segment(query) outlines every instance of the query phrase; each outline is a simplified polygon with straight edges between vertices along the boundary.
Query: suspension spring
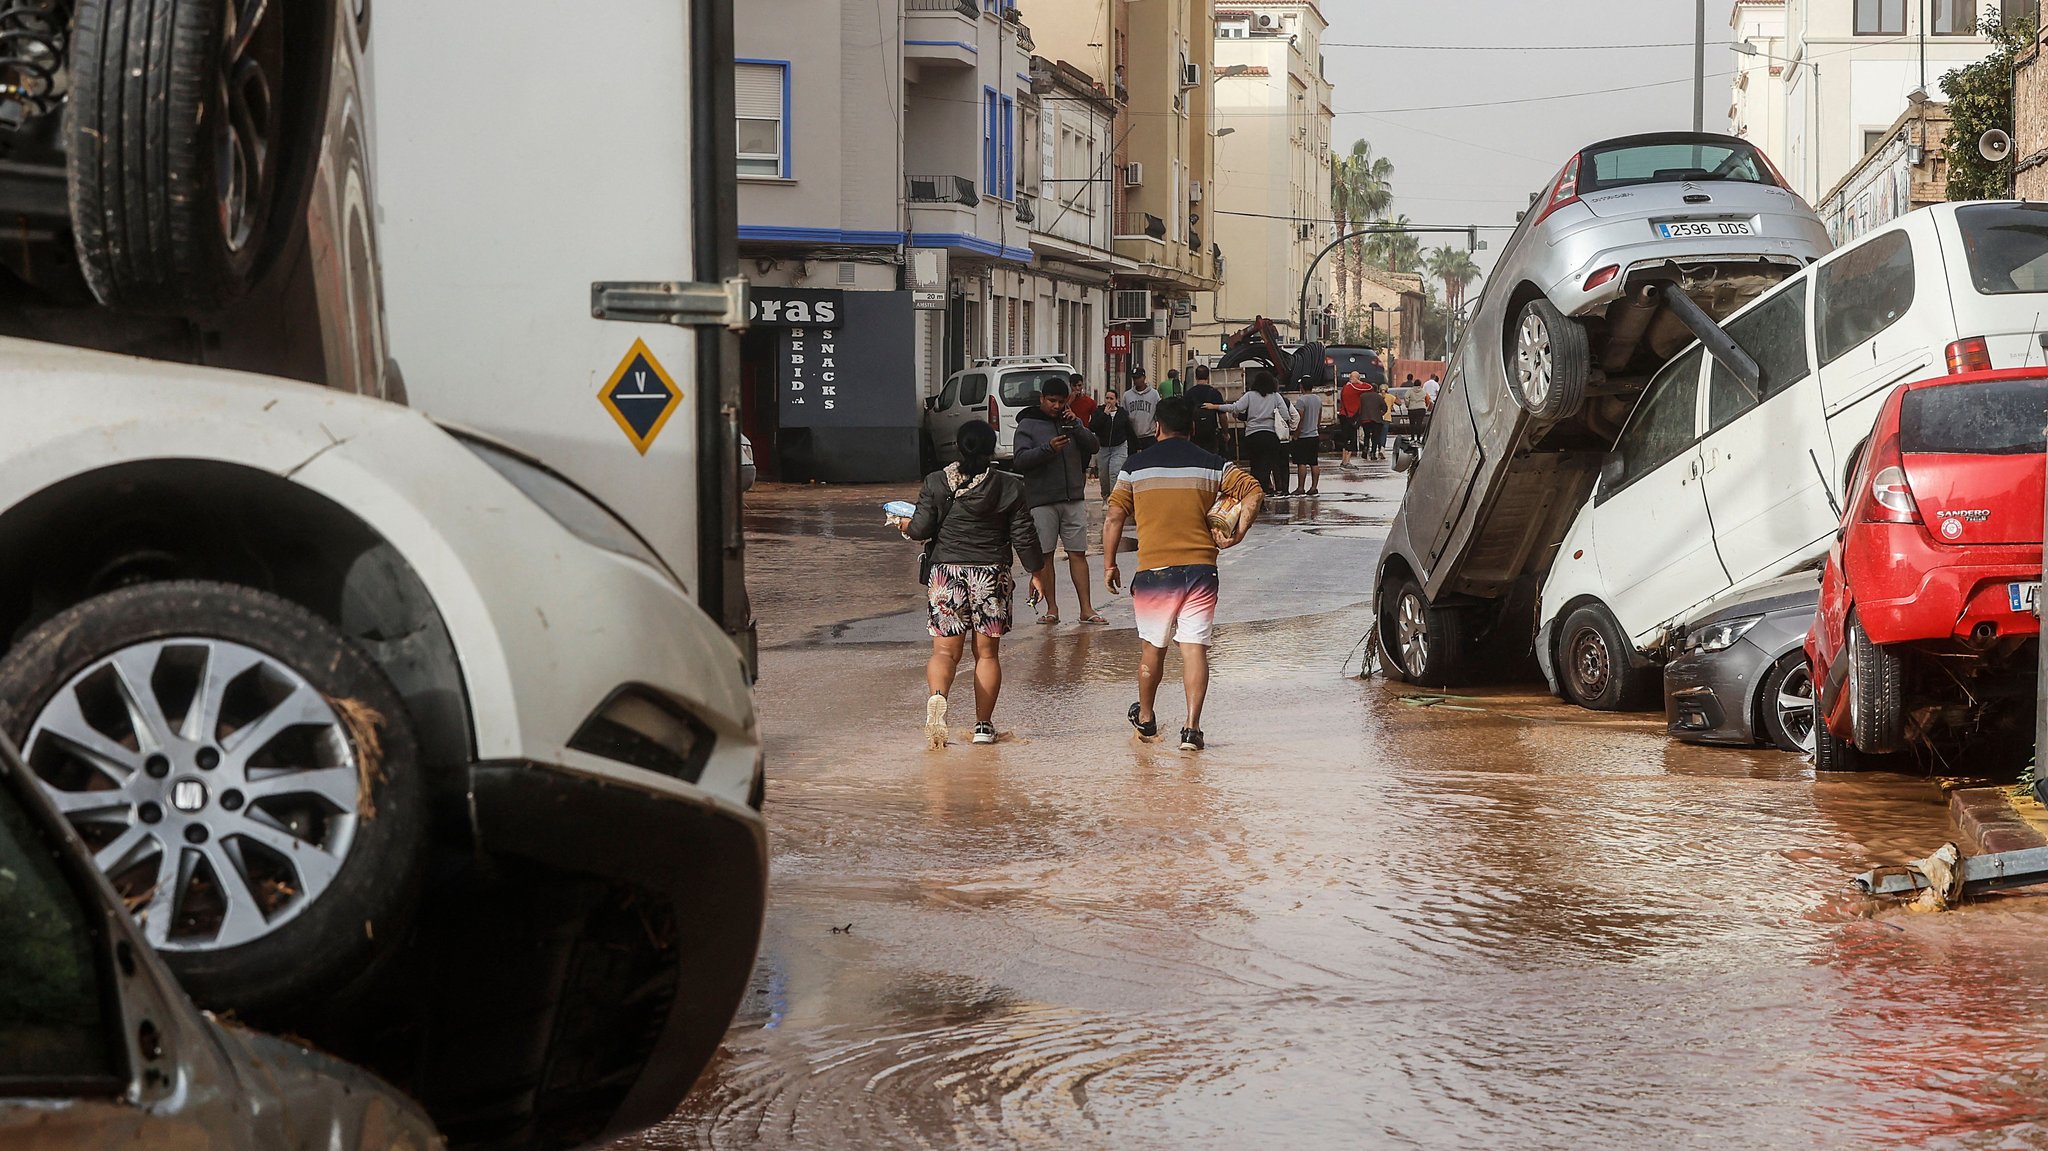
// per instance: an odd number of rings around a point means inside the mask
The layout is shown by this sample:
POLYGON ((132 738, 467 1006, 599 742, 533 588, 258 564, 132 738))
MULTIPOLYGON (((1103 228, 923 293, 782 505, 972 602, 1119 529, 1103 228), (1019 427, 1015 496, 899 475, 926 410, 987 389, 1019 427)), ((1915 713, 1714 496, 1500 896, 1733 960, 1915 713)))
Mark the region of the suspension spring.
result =
POLYGON ((0 127, 14 128, 55 111, 62 103, 67 73, 65 51, 71 17, 70 0, 0 0, 0 127))

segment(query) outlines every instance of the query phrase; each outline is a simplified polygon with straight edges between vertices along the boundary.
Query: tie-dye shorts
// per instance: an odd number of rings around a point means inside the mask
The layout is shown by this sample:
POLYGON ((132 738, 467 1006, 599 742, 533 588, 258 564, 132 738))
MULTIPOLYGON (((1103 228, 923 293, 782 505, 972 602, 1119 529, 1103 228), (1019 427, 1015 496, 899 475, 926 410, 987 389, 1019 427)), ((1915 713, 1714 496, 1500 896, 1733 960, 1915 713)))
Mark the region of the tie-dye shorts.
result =
POLYGON ((1219 583, 1218 570, 1214 565, 1185 565, 1143 570, 1132 579, 1131 590, 1140 640, 1154 647, 1165 648, 1169 641, 1208 646, 1218 600, 1219 583))

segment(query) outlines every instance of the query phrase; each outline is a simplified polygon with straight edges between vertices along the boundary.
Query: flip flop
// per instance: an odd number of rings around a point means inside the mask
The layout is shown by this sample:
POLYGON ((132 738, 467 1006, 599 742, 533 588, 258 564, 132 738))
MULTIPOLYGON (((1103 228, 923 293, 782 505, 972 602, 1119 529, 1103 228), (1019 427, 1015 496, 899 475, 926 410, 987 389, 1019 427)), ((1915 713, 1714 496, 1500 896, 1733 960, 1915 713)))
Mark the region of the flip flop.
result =
POLYGON ((1041 615, 1037 620, 1037 624, 1048 626, 1060 624, 1061 620, 1059 616, 1055 614, 1041 615))
POLYGON ((1093 613, 1080 618, 1079 622, 1083 624, 1106 625, 1110 622, 1107 619, 1098 613, 1093 613))

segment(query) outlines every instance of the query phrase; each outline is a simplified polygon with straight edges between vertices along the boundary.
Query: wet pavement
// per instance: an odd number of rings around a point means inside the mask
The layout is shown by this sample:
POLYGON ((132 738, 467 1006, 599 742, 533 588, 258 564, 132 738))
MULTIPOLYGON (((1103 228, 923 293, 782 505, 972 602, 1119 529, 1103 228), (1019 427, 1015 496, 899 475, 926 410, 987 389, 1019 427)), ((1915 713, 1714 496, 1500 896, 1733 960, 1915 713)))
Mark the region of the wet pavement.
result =
MULTIPOLYGON (((1123 718, 1138 650, 1127 597, 1100 602, 1113 627, 1080 627, 1062 569, 1063 626, 1022 625, 1005 646, 999 745, 923 750, 924 639, 914 549, 882 526, 878 505, 901 490, 767 487, 750 494, 750 581, 762 626, 773 874, 767 930, 754 989, 720 1057, 676 1117, 621 1148, 970 1148, 1519 1147, 2039 1147, 2048 1135, 2048 899, 2018 894, 1938 917, 1872 909, 1846 892, 1854 871, 1922 855, 1956 833, 1928 781, 1891 775, 1820 777, 1798 756, 1671 744, 1657 715, 1598 716, 1556 703, 1537 684, 1443 699, 1382 679, 1356 679, 1374 556, 1399 497, 1398 478, 1375 473, 1272 517, 1226 559, 1204 754, 1135 743, 1123 718)), ((1162 729, 1178 727, 1177 660, 1159 706, 1162 729)), ((963 668, 952 714, 972 718, 963 668)))

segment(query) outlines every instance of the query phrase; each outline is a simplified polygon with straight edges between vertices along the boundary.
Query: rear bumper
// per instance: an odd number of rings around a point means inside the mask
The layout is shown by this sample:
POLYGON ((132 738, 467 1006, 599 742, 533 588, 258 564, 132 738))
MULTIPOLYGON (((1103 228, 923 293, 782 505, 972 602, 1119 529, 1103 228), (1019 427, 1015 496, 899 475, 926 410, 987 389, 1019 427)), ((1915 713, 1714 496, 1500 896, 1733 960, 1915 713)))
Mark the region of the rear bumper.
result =
MULTIPOLYGON (((1558 248, 1591 253, 1546 288, 1547 297, 1566 315, 1578 315, 1619 299, 1633 279, 1639 283, 1643 273, 1675 263, 1681 266, 1738 263, 1783 263, 1790 274, 1828 251, 1824 235, 1818 240, 1798 236, 1768 235, 1715 239, 1662 240, 1654 237, 1645 218, 1614 219, 1574 234, 1558 248), (1595 271, 1616 264, 1622 272, 1590 293, 1580 288, 1595 271)), ((1798 222, 1791 217, 1766 217, 1767 226, 1790 232, 1798 222)))
POLYGON ((2012 609, 2007 585, 2041 580, 2042 556, 2040 545, 1983 545, 1952 547, 1930 543, 1920 525, 1880 525, 1858 524, 1847 558, 1848 583, 1854 592, 1856 616, 1873 642, 1881 644, 1968 638, 1980 625, 1991 624, 1999 637, 2040 635, 2040 619, 2030 611, 2012 609))

